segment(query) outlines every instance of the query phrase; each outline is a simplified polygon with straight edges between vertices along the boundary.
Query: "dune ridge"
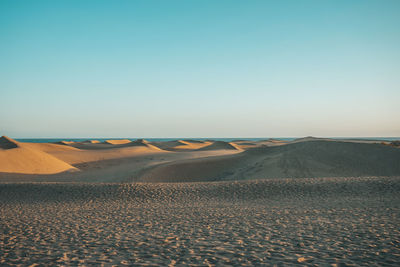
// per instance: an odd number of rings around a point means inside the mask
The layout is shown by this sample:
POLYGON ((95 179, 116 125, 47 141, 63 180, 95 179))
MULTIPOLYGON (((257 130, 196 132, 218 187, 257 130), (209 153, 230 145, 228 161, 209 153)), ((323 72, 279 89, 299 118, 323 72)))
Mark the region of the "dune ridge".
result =
POLYGON ((236 144, 232 142, 219 141, 215 141, 213 142, 207 146, 203 147, 197 150, 200 150, 198 151, 213 150, 223 149, 230 150, 241 150, 241 148, 236 145, 236 144))
POLYGON ((96 140, 85 140, 87 141, 83 141, 83 143, 96 144, 100 143, 100 141, 96 140))
POLYGON ((37 149, 32 148, 31 146, 20 143, 10 138, 3 136, 0 140, 1 149, 0 152, 0 172, 9 173, 36 174, 53 174, 68 171, 77 171, 78 169, 65 162, 54 157, 47 153, 37 149))
POLYGON ((118 145, 131 143, 132 141, 128 139, 112 139, 104 141, 104 143, 114 145, 118 145))
POLYGON ((202 159, 193 159, 184 161, 162 164, 142 174, 141 180, 154 182, 169 181, 175 182, 237 180, 271 178, 312 177, 340 177, 363 176, 389 176, 400 175, 400 149, 379 144, 355 143, 318 140, 310 142, 294 142, 290 144, 278 146, 260 146, 235 154, 202 159))
POLYGON ((160 142, 153 142, 152 144, 157 147, 164 150, 171 151, 191 151, 200 149, 213 143, 208 141, 203 142, 203 141, 183 140, 172 140, 174 141, 160 142))
POLYGON ((0 136, 0 149, 10 149, 19 147, 18 144, 18 142, 6 136, 2 136, 1 138, 0 136))
MULTIPOLYGON (((386 145, 376 141, 363 141, 322 139, 310 137, 295 140, 291 142, 271 140, 226 142, 222 141, 214 141, 178 140, 163 142, 149 142, 143 139, 133 140, 118 140, 114 143, 78 142, 58 144, 50 143, 21 143, 4 136, 0 141, 0 151, 7 160, 1 163, 0 174, 0 180, 12 180, 14 176, 7 175, 11 173, 19 174, 53 174, 78 167, 81 171, 80 175, 70 174, 56 176, 62 181, 79 181, 79 179, 95 181, 111 181, 176 182, 214 181, 274 178, 319 177, 386 176, 400 175, 400 149, 394 146, 386 145), (33 167, 33 162, 38 162, 37 169, 33 167), (17 149, 25 153, 17 153, 12 149, 17 149), (45 158, 50 160, 47 168, 45 158), (23 164, 30 167, 24 170, 23 164)), ((52 181, 55 177, 47 176, 39 179, 48 179, 52 181)), ((20 176, 23 181, 29 180, 29 176, 20 176)))
POLYGON ((67 145, 71 145, 77 143, 73 141, 60 141, 55 143, 56 144, 67 145))

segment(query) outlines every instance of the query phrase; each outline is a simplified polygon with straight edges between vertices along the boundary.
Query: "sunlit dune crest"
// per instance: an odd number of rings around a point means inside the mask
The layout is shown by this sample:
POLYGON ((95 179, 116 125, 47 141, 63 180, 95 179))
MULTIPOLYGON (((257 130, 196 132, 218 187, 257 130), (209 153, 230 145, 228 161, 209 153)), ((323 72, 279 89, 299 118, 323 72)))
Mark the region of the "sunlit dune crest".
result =
POLYGON ((114 140, 110 139, 111 140, 106 140, 105 143, 114 145, 118 145, 130 143, 133 141, 126 139, 118 139, 114 140))
POLYGON ((9 173, 34 174, 51 174, 69 171, 77 171, 78 169, 63 161, 49 154, 29 146, 6 137, 1 138, 0 163, 0 172, 9 173))

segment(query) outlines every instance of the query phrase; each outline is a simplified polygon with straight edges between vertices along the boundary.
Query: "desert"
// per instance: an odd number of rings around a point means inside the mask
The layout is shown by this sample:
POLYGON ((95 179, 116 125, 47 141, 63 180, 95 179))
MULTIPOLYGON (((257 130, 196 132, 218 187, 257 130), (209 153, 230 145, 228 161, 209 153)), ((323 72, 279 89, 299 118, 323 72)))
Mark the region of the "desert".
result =
POLYGON ((179 140, 160 142, 133 140, 98 142, 24 143, 3 136, 0 140, 0 177, 1 243, 0 265, 63 265, 76 266, 99 265, 168 265, 172 266, 257 265, 329 265, 333 266, 372 265, 397 266, 400 261, 400 209, 400 149, 393 145, 375 140, 339 140, 308 137, 289 141, 266 140, 246 141, 179 140))
POLYGON ((381 176, 400 176, 400 151, 394 142, 384 142, 377 140, 362 140, 318 138, 314 137, 300 138, 291 141, 273 140, 239 141, 187 140, 156 141, 152 142, 141 139, 134 140, 122 139, 93 142, 89 140, 80 142, 66 141, 51 143, 32 143, 22 142, 3 136, 0 141, 0 181, 5 182, 75 182, 180 182, 246 180, 252 179, 346 177, 381 176))
POLYGON ((310 0, 200 0, 134 0, 99 1, 89 0, 0 0, 0 267, 107 266, 280 266, 400 266, 400 0, 360 0, 332 1, 310 0))

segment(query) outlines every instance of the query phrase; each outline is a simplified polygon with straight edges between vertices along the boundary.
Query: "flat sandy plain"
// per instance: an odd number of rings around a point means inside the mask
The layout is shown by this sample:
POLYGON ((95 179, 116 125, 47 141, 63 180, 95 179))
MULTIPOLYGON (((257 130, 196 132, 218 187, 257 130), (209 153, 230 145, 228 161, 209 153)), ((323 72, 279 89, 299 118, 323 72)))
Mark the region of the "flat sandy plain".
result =
POLYGON ((383 266, 398 266, 400 262, 400 198, 399 149, 385 144, 324 140, 300 140, 286 144, 270 140, 262 144, 209 142, 205 146, 200 143, 148 144, 142 140, 137 142, 146 146, 120 142, 116 144, 22 144, 7 138, 1 142, 3 157, 8 160, 8 172, 0 173, 0 265, 44 266, 115 265, 182 265, 204 266, 209 265, 266 265, 383 266), (14 155, 23 155, 24 159, 54 164, 53 168, 35 168, 35 163, 27 162, 26 174, 9 171, 24 168, 24 162, 15 160, 14 155), (264 175, 266 179, 256 179, 258 175, 264 175), (201 171, 204 179, 197 175, 201 171), (57 172, 66 167, 67 171, 57 172))

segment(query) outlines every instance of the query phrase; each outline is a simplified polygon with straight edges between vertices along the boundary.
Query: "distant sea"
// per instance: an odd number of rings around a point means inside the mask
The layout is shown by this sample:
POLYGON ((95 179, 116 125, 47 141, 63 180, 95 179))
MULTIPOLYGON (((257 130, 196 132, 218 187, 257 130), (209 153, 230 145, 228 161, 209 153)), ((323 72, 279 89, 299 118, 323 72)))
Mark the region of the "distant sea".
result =
MULTIPOLYGON (((139 139, 144 139, 150 142, 157 142, 177 140, 210 140, 223 141, 230 142, 236 140, 255 141, 266 140, 271 139, 268 137, 264 138, 30 138, 14 139, 21 142, 44 143, 50 143, 64 141, 72 141, 79 142, 87 140, 97 140, 101 142, 112 139, 114 140, 123 139, 128 139, 133 141, 139 139)), ((389 141, 400 140, 400 137, 347 137, 349 138, 343 137, 329 137, 329 138, 341 140, 345 139, 352 140, 368 140, 389 141)), ((292 141, 298 138, 271 138, 276 140, 292 141)))

